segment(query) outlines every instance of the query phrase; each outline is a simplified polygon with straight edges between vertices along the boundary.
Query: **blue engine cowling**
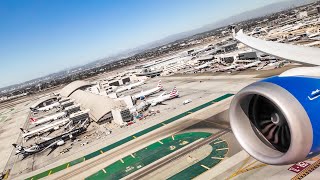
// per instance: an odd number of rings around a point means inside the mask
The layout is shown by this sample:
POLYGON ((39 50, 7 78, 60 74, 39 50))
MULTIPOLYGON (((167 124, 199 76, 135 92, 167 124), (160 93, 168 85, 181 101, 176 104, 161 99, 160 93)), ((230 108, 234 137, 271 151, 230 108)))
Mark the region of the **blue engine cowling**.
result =
POLYGON ((232 129, 237 139, 243 148, 251 155, 255 158, 265 163, 278 165, 295 163, 307 159, 320 153, 320 133, 318 130, 320 127, 320 111, 318 110, 320 103, 320 79, 311 77, 283 77, 275 76, 252 84, 246 87, 236 94, 230 106, 230 121, 232 129))

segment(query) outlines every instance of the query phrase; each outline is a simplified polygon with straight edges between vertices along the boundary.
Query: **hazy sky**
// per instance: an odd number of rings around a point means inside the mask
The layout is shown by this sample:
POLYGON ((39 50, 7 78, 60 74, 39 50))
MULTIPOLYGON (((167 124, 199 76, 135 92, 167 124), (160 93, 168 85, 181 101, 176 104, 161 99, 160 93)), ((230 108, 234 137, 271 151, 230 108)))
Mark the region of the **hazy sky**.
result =
POLYGON ((82 64, 131 48, 177 33, 197 28, 202 26, 242 12, 276 2, 277 0, 163 0, 24 0, 0 0, 0 87, 6 86, 35 78, 76 65, 82 64))

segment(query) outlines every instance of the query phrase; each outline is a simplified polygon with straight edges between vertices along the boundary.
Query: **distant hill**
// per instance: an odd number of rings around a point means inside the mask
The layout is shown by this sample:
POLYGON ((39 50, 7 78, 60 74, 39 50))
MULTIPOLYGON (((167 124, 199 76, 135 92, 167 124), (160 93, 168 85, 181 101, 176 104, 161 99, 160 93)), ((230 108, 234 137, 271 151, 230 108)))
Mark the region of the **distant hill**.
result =
MULTIPOLYGON (((171 35, 164 38, 135 48, 129 49, 116 55, 109 57, 104 58, 91 62, 87 64, 73 67, 69 67, 68 69, 58 72, 57 74, 63 73, 67 70, 70 70, 81 67, 88 67, 104 64, 123 58, 128 57, 146 50, 154 48, 173 42, 177 40, 186 38, 191 36, 197 34, 212 30, 221 27, 246 20, 263 16, 274 13, 291 8, 307 4, 318 1, 319 0, 289 0, 287 1, 283 1, 275 3, 259 8, 232 16, 222 20, 208 24, 202 27, 193 30, 171 35)), ((21 84, 16 84, 18 85, 13 85, 6 87, 0 88, 0 91, 16 86, 21 84)), ((29 82, 42 78, 38 78, 27 82, 29 82)))
POLYGON ((288 1, 283 1, 275 3, 259 8, 232 16, 227 18, 204 26, 193 30, 171 35, 162 39, 138 47, 133 49, 132 50, 136 51, 154 48, 159 46, 164 45, 177 40, 189 37, 190 36, 200 33, 208 31, 221 27, 229 25, 234 23, 239 22, 250 19, 259 17, 278 12, 284 10, 303 5, 307 4, 318 1, 316 0, 290 0, 288 1))

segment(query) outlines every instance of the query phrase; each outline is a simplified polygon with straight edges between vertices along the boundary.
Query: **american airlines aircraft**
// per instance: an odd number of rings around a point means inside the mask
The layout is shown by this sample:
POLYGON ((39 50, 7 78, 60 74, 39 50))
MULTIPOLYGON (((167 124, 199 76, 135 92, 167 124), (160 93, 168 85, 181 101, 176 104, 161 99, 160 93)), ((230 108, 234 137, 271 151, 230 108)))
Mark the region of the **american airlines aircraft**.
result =
POLYGON ((116 91, 116 93, 124 92, 124 91, 132 89, 141 85, 144 84, 145 81, 138 81, 140 82, 130 84, 122 87, 119 87, 116 91))
POLYGON ((291 69, 284 72, 278 76, 270 77, 254 83, 244 88, 235 95, 231 103, 229 111, 230 123, 234 134, 242 147, 252 156, 258 160, 267 164, 282 165, 290 164, 300 162, 320 154, 320 120, 319 116, 320 94, 320 48, 306 47, 261 40, 253 37, 247 36, 240 30, 235 36, 236 39, 252 48, 279 58, 302 64, 307 64, 318 65, 315 67, 300 67, 291 69))
POLYGON ((160 104, 165 101, 171 99, 178 97, 179 97, 179 94, 175 86, 174 88, 169 94, 165 94, 165 92, 160 95, 157 97, 153 99, 147 100, 148 103, 152 106, 157 106, 155 105, 160 104))
POLYGON ((143 91, 139 93, 132 96, 132 99, 135 100, 139 99, 143 99, 148 96, 156 93, 163 90, 163 86, 161 84, 161 80, 159 80, 157 87, 153 88, 149 90, 143 91))
POLYGON ((31 116, 30 121, 33 124, 38 125, 53 121, 59 119, 63 118, 67 116, 67 113, 65 112, 61 112, 54 114, 40 119, 32 118, 31 116))

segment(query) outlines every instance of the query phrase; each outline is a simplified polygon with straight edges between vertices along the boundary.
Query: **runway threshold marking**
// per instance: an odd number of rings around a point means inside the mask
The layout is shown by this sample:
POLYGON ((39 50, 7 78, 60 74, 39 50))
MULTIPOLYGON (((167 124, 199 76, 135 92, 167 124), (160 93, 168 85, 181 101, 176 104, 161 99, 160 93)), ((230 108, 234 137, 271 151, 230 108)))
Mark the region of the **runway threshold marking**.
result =
POLYGON ((201 164, 202 167, 208 170, 210 169, 210 168, 206 166, 201 164))
POLYGON ((320 166, 320 159, 318 160, 312 164, 310 165, 306 168, 300 172, 290 180, 300 180, 307 176, 308 175, 320 166))

